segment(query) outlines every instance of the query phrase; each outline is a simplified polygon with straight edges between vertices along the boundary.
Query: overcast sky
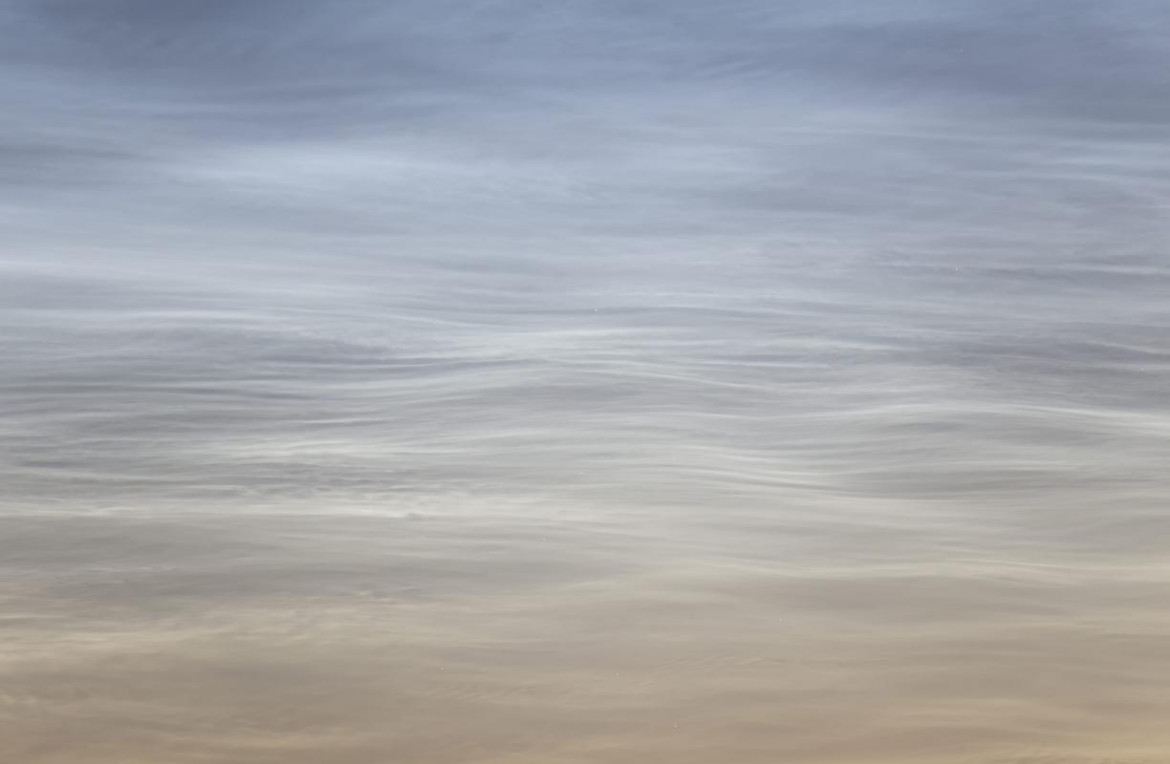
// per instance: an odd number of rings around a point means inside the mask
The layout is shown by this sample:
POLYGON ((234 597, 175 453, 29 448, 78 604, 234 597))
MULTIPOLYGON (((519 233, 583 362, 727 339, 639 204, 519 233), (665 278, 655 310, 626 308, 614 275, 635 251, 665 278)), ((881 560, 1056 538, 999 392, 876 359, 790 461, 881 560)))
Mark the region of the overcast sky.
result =
POLYGON ((585 231, 606 234, 663 231, 757 233, 796 206, 819 213, 888 203, 858 183, 953 182, 937 177, 985 153, 959 143, 891 154, 883 141, 930 132, 936 139, 973 133, 1036 144, 1035 153, 1056 137, 1143 141, 1163 130, 1170 111, 1170 9, 1158 2, 891 0, 879 3, 736 0, 730 2, 413 0, 389 2, 364 0, 2 0, 0 179, 9 231, 54 229, 54 239, 68 241, 63 220, 101 227, 133 225, 383 234, 585 231))
MULTIPOLYGON (((685 438, 756 448, 752 431, 732 437, 701 417, 731 408, 762 422, 808 410, 810 389, 827 412, 871 397, 880 411, 891 400, 1055 399, 1093 406, 1154 407, 1162 381, 1141 360, 1165 327, 1170 9, 1164 2, 1045 0, 721 1, 558 0, 0 0, 0 312, 4 394, 13 495, 113 494, 159 500, 163 475, 185 492, 317 491, 323 482, 380 497, 406 481, 422 495, 472 474, 513 472, 517 492, 579 476, 582 459, 632 465, 611 443, 652 455, 685 438), (667 380, 720 378, 726 394, 658 388, 641 374, 652 355, 667 380), (753 373, 767 382, 751 398, 732 391, 753 373), (458 441, 464 452, 438 461, 425 454, 458 441)), ((838 442, 822 453, 853 460, 852 446, 838 442)))

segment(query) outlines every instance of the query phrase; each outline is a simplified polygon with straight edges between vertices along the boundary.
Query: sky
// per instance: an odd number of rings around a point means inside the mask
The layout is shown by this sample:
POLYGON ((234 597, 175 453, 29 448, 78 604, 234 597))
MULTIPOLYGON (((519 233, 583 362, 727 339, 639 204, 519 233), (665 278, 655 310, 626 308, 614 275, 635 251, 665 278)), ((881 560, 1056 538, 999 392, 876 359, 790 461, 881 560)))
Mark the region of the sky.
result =
POLYGON ((1057 140, 1151 141, 1168 117, 1168 10, 1159 3, 896 1, 877 5, 848 2, 420 2, 208 0, 158 3, 147 0, 7 0, 2 7, 4 208, 12 237, 70 223, 103 231, 148 227, 161 235, 194 227, 242 234, 279 228, 291 234, 335 233, 349 235, 616 233, 742 233, 747 225, 761 231, 796 203, 822 214, 850 205, 882 205, 870 189, 897 182, 949 182, 938 176, 982 159, 961 136, 1026 143, 1048 152, 1057 140), (930 131, 943 144, 893 157, 878 142, 930 131))
MULTIPOLYGON (((859 348, 902 342, 908 368, 947 370, 978 394, 1057 391, 1079 404, 1149 408, 1159 383, 1150 369, 1117 384, 1115 361, 1138 362, 1161 343, 1167 154, 1161 148, 1170 101, 1170 9, 1159 3, 897 1, 885 2, 393 2, 270 0, 6 0, 0 3, 0 199, 7 396, 12 422, 10 484, 31 501, 66 493, 118 502, 157 501, 167 479, 200 496, 254 492, 256 484, 311 494, 322 480, 362 486, 373 497, 406 483, 419 493, 454 477, 403 467, 423 444, 544 429, 552 483, 572 469, 557 415, 583 422, 600 363, 641 355, 669 369, 687 359, 776 356, 774 316, 789 315, 786 338, 825 348, 823 362, 849 370, 859 348), (355 405, 354 383, 374 384, 394 373, 418 421, 384 420, 385 401, 355 405), (228 460, 293 450, 286 466, 225 466, 228 460), (484 404, 520 395, 500 418, 475 419, 484 404), (357 468, 390 445, 402 461, 357 468), (454 386, 445 400, 424 397, 438 379, 454 386), (487 379, 497 386, 473 395, 460 387, 487 379)), ((465 452, 453 472, 479 474, 511 451, 481 445, 465 452)), ((639 418, 619 376, 611 378, 619 440, 639 418)), ((520 493, 546 479, 515 465, 520 493)), ((889 382, 917 390, 914 375, 889 382)))
POLYGON ((1165 762, 1167 493, 1170 243, 1170 3, 1132 0, 0 0, 0 599, 6 646, 0 658, 0 759, 48 764, 148 761, 637 761, 1042 762, 1165 762))

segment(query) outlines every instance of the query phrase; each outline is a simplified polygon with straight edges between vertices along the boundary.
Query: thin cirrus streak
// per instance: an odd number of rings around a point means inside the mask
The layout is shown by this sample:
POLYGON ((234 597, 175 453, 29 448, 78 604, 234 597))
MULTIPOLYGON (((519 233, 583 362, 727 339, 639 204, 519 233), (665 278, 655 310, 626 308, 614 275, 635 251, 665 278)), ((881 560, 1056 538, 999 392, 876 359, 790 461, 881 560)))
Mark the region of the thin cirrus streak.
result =
POLYGON ((1170 14, 1160 3, 974 0, 645 2, 189 0, 1 0, 0 5, 0 486, 0 759, 38 764, 173 762, 823 762, 835 764, 1155 764, 1170 752, 1165 557, 1170 422, 1164 389, 1170 352, 1167 228, 1170 14))

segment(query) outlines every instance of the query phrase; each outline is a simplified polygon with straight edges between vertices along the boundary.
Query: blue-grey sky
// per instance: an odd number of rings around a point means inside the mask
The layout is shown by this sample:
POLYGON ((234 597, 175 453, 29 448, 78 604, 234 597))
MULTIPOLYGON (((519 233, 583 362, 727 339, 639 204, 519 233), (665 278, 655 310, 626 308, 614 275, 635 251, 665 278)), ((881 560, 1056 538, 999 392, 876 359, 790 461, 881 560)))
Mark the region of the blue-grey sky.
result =
MULTIPOLYGON (((10 467, 30 496, 110 495, 129 502, 193 492, 198 496, 310 495, 327 483, 337 500, 391 501, 400 488, 418 497, 449 483, 522 494, 536 484, 597 479, 582 464, 607 468, 693 440, 767 451, 753 436, 722 433, 703 417, 736 407, 774 424, 803 406, 849 409, 851 384, 871 397, 958 396, 1064 396, 1080 404, 1148 407, 1159 383, 1139 354, 1160 348, 1168 163, 1163 145, 1170 98, 1170 10, 1160 3, 898 0, 890 2, 385 1, 217 0, 6 0, 0 4, 0 204, 8 409, 15 416, 10 467), (754 374, 769 384, 746 400, 701 380, 754 374), (656 362, 668 390, 652 386, 624 362, 656 362), (692 391, 670 389, 684 366, 699 376, 692 391), (810 385, 828 396, 812 404, 796 393, 810 385), (674 427, 671 415, 703 420, 674 427)), ((668 471, 645 478, 652 487, 680 478, 668 471)))
POLYGON ((928 0, 882 2, 485 2, 391 2, 272 0, 6 0, 1 11, 3 199, 16 228, 76 220, 78 226, 177 225, 223 230, 340 230, 348 234, 535 232, 760 232, 796 207, 820 214, 892 203, 881 191, 902 182, 956 193, 954 172, 988 160, 986 144, 936 143, 906 150, 887 143, 921 133, 1033 144, 1043 153, 1057 140, 1106 134, 1119 141, 1155 137, 1167 120, 1170 11, 1156 2, 1035 2, 928 0))

